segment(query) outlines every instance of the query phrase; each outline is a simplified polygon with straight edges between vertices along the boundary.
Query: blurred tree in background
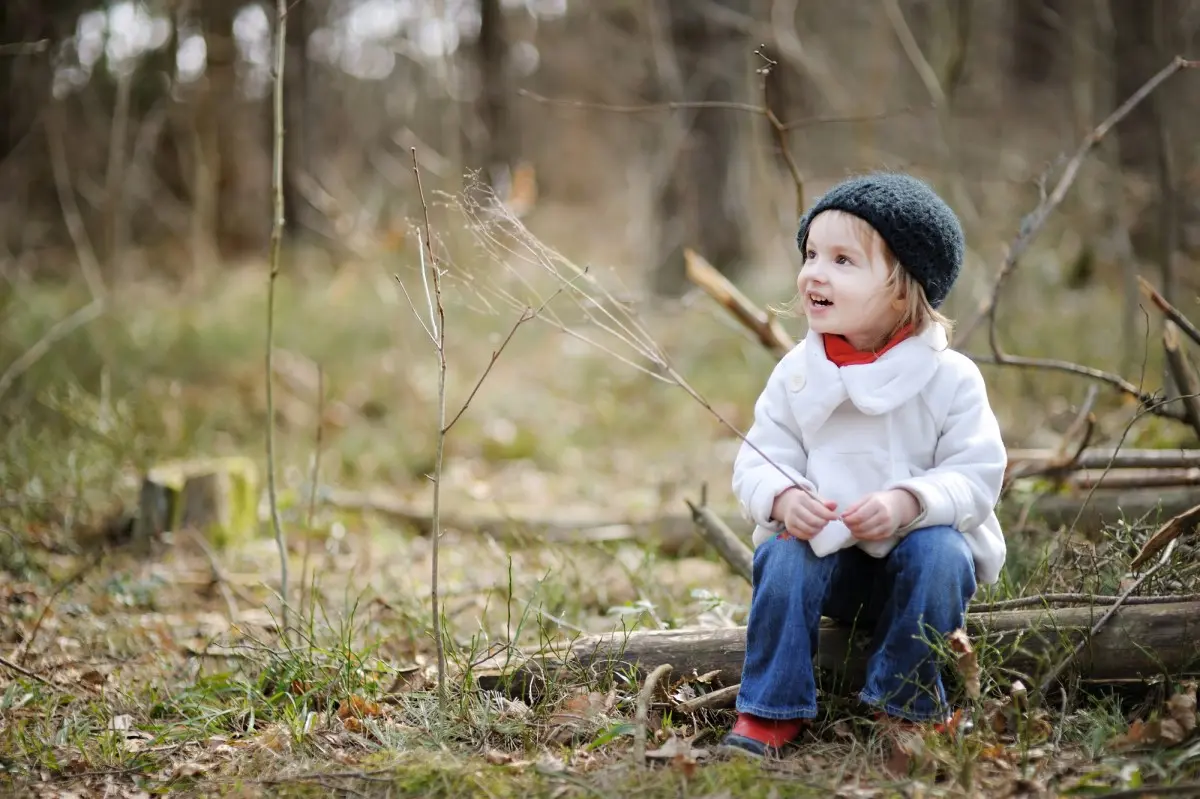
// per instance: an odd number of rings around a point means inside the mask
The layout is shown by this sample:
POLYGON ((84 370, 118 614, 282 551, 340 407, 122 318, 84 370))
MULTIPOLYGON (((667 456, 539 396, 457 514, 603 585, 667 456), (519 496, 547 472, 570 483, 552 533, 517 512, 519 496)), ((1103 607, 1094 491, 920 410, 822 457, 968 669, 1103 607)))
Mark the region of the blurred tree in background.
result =
MULTIPOLYGON (((751 264, 783 259, 797 211, 785 157, 795 158, 809 197, 850 171, 883 167, 911 168, 950 193, 980 252, 993 252, 1037 199, 1037 186, 1098 120, 1177 54, 1194 53, 1200 6, 1195 0, 918 0, 841 4, 770 0, 589 0, 297 0, 288 30, 286 202, 290 237, 336 250, 352 237, 386 237, 395 220, 413 212, 413 187, 406 171, 408 147, 416 146, 433 182, 454 192, 475 172, 555 243, 633 265, 656 290, 673 295, 684 288, 681 250, 693 246, 730 275, 749 276, 751 264), (765 105, 789 128, 782 144, 763 113, 729 107, 765 105)), ((223 260, 262 255, 269 231, 271 12, 264 4, 234 0, 8 1, 0 6, 0 138, 0 256, 32 274, 58 274, 71 263, 63 193, 68 192, 106 271, 135 274, 144 269, 180 276, 223 260)), ((1159 266, 1168 298, 1176 295, 1200 244, 1196 190, 1200 152, 1184 125, 1200 108, 1194 81, 1179 80, 1135 110, 1084 177, 1087 187, 1070 207, 1078 243, 1061 268, 1070 285, 1122 278, 1118 239, 1127 238, 1137 260, 1159 266)))

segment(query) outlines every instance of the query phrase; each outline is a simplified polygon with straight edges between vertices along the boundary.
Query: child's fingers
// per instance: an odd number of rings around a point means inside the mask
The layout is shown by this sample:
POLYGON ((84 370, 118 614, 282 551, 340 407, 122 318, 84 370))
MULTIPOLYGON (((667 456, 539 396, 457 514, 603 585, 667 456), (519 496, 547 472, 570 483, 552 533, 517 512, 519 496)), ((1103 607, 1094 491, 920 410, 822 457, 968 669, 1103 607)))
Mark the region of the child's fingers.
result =
POLYGON ((829 500, 821 500, 811 497, 811 501, 804 503, 803 507, 810 512, 826 521, 831 521, 838 518, 836 511, 837 502, 829 500))
POLYGON ((826 525, 827 521, 814 513, 808 508, 802 506, 795 509, 792 524, 798 529, 806 532, 811 531, 810 537, 820 531, 826 525))

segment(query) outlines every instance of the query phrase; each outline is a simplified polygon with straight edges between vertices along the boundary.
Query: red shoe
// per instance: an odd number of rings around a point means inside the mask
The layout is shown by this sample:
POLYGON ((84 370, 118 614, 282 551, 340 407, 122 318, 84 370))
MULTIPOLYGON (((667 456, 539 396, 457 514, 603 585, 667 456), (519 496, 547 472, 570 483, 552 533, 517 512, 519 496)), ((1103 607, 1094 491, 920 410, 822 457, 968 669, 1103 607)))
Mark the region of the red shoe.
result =
POLYGON ((744 754, 760 757, 770 754, 778 756, 780 750, 789 742, 798 736, 809 722, 805 719, 776 720, 763 718, 739 712, 737 720, 730 733, 726 735, 722 742, 723 747, 744 754))

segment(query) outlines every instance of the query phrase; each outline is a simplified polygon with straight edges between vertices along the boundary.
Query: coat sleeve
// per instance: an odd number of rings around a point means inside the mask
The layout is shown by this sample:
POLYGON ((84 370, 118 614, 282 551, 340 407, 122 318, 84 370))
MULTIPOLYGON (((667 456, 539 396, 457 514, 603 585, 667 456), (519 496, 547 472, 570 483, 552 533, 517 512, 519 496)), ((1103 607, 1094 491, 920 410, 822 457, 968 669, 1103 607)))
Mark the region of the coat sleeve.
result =
POLYGON ((959 363, 955 390, 935 448, 933 468, 921 475, 893 483, 889 487, 906 489, 917 497, 922 510, 916 519, 899 532, 903 534, 919 527, 950 526, 964 532, 972 530, 987 520, 998 502, 1007 462, 1007 454, 998 422, 990 406, 983 378, 975 364, 963 358, 959 363))
POLYGON ((782 531, 782 524, 770 518, 775 498, 787 488, 796 486, 812 492, 814 486, 806 477, 807 453, 797 424, 788 402, 786 377, 789 367, 786 359, 776 366, 755 405, 753 423, 740 448, 734 464, 732 487, 745 515, 757 525, 775 531, 782 531))

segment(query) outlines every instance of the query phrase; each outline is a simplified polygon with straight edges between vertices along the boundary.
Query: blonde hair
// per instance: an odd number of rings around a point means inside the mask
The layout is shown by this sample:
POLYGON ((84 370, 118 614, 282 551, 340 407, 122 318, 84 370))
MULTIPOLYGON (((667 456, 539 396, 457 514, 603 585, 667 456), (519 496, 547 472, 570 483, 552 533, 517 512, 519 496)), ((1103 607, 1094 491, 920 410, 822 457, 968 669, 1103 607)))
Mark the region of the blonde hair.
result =
MULTIPOLYGON (((889 273, 884 286, 890 300, 905 299, 905 306, 898 321, 888 335, 889 339, 905 326, 911 324, 915 333, 919 332, 929 325, 940 325, 945 332, 947 340, 952 339, 954 322, 932 306, 923 287, 902 264, 880 234, 869 223, 857 216, 835 209, 829 209, 821 214, 839 214, 848 219, 859 243, 867 253, 877 252, 889 266, 889 273)), ((770 307, 771 312, 780 315, 795 315, 795 304, 801 298, 798 293, 782 307, 770 307)))

